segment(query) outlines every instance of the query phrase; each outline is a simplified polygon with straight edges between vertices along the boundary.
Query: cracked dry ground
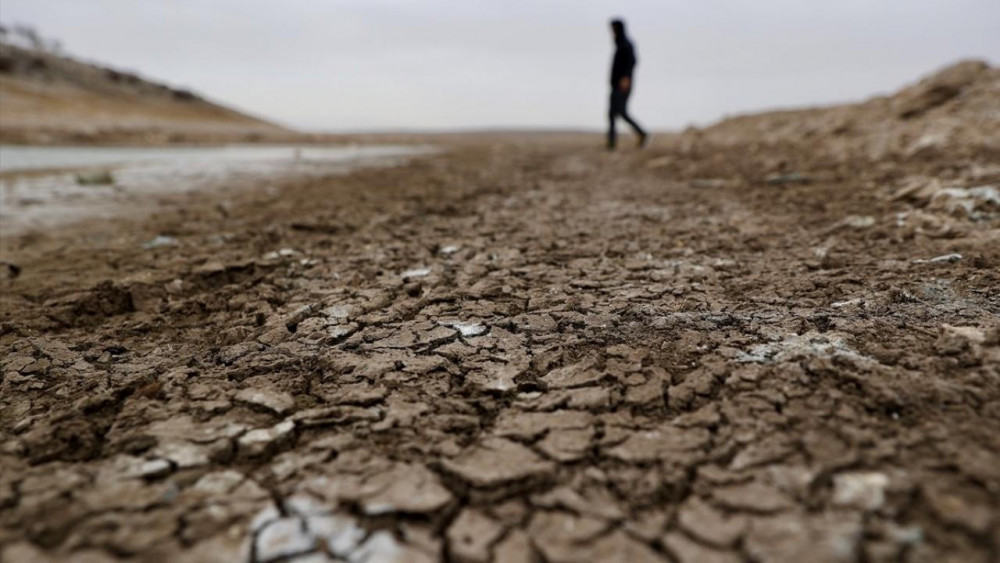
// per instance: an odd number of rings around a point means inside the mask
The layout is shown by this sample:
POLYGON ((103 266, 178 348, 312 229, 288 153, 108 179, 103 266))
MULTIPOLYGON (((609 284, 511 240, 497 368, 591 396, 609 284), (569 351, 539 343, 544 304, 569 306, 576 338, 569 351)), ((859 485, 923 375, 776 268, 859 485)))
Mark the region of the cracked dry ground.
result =
POLYGON ((813 163, 790 147, 782 158, 815 179, 811 184, 762 182, 769 170, 751 151, 667 148, 648 154, 608 155, 574 145, 464 147, 400 167, 295 183, 271 193, 237 193, 223 206, 204 193, 140 223, 120 220, 48 236, 23 237, 7 255, 17 257, 25 273, 4 288, 0 503, 4 561, 135 559, 145 561, 447 561, 470 562, 990 561, 1000 546, 1000 387, 997 282, 996 217, 954 218, 949 237, 931 237, 894 218, 911 204, 881 196, 911 174, 959 178, 968 171, 949 162, 813 163), (173 234, 181 245, 141 251, 141 243, 159 233, 173 234), (958 262, 913 263, 949 252, 964 254, 958 262))

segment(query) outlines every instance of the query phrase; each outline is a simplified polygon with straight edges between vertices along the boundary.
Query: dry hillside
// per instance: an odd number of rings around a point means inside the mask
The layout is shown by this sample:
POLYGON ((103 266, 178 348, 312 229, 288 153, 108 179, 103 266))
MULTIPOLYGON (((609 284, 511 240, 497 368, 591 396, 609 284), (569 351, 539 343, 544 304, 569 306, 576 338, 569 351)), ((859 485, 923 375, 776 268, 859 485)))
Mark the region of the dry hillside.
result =
POLYGON ((244 140, 276 140, 293 134, 278 126, 210 102, 191 92, 155 83, 134 74, 6 44, 0 44, 0 142, 29 143, 102 142, 160 143, 165 142, 202 142, 244 140))
POLYGON ((947 152, 953 156, 973 157, 1000 154, 1000 69, 978 60, 967 60, 946 67, 891 95, 878 97, 859 103, 797 110, 769 112, 727 119, 705 130, 694 133, 710 143, 721 146, 750 144, 762 148, 778 145, 798 146, 801 152, 820 158, 843 162, 859 158, 871 162, 887 159, 918 159, 947 152))

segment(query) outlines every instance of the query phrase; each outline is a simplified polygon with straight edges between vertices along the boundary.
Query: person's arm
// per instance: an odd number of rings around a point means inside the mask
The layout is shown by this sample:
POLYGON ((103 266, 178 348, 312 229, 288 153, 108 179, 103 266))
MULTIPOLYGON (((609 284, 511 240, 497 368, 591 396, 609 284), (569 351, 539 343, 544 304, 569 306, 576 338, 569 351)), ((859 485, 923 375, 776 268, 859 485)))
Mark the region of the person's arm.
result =
POLYGON ((636 60, 633 47, 629 43, 626 47, 622 49, 622 67, 623 71, 618 83, 619 90, 623 92, 629 91, 631 87, 631 79, 636 60))

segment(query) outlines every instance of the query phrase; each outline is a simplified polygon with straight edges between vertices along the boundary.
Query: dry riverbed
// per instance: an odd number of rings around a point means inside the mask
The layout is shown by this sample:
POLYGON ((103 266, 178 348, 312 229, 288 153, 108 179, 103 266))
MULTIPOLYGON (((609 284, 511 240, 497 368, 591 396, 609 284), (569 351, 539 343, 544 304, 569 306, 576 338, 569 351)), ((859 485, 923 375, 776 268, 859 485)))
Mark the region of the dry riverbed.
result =
POLYGON ((3 258, 20 266, 20 276, 4 281, 0 335, 0 519, 4 561, 135 559, 149 561, 760 561, 989 561, 1000 547, 1000 242, 995 188, 1000 172, 987 159, 931 157, 885 161, 812 159, 798 146, 717 146, 685 134, 642 153, 607 154, 581 142, 463 145, 398 167, 303 179, 245 192, 180 194, 149 218, 108 220, 3 239, 3 258))

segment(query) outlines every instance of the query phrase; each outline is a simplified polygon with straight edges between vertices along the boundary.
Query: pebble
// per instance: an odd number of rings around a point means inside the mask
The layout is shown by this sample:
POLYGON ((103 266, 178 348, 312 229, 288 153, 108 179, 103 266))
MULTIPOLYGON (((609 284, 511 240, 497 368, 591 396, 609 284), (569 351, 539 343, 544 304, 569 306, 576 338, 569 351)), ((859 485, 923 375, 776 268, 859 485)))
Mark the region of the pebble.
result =
POLYGON ((851 507, 869 511, 877 509, 885 503, 885 489, 889 483, 888 475, 878 472, 855 472, 838 474, 833 477, 834 489, 832 502, 836 505, 851 507))
POLYGON ((458 331, 464 337, 478 336, 484 334, 487 330, 486 326, 478 323, 466 322, 452 322, 448 323, 441 323, 458 331))
POLYGON ((141 245, 145 249, 154 249, 164 247, 168 247, 177 246, 179 243, 178 239, 170 236, 160 235, 141 245))
POLYGON ((858 305, 862 304, 863 300, 860 298, 856 298, 848 300, 831 303, 831 308, 841 308, 858 305))
POLYGON ((240 453, 247 456, 252 457, 263 455, 280 443, 291 437, 295 427, 295 422, 291 420, 286 420, 270 428, 259 429, 251 430, 239 438, 238 443, 240 453))
POLYGON ((174 441, 159 444, 152 452, 159 457, 168 460, 180 469, 186 469, 205 466, 209 464, 209 451, 207 447, 187 442, 174 441))
POLYGON ((861 229, 868 228, 875 225, 876 221, 874 217, 870 216, 864 216, 852 215, 847 217, 843 221, 844 225, 852 228, 861 229))
POLYGON ((913 260, 913 263, 918 264, 924 264, 953 263, 962 260, 963 256, 957 253, 948 254, 939 256, 929 259, 917 259, 913 260))
POLYGON ((154 459, 143 462, 137 472, 137 476, 144 478, 151 479, 162 477, 170 473, 172 466, 170 462, 164 459, 154 459))
POLYGON ((400 276, 405 279, 410 278, 417 278, 424 277, 428 276, 432 271, 428 268, 417 268, 404 271, 400 276))

